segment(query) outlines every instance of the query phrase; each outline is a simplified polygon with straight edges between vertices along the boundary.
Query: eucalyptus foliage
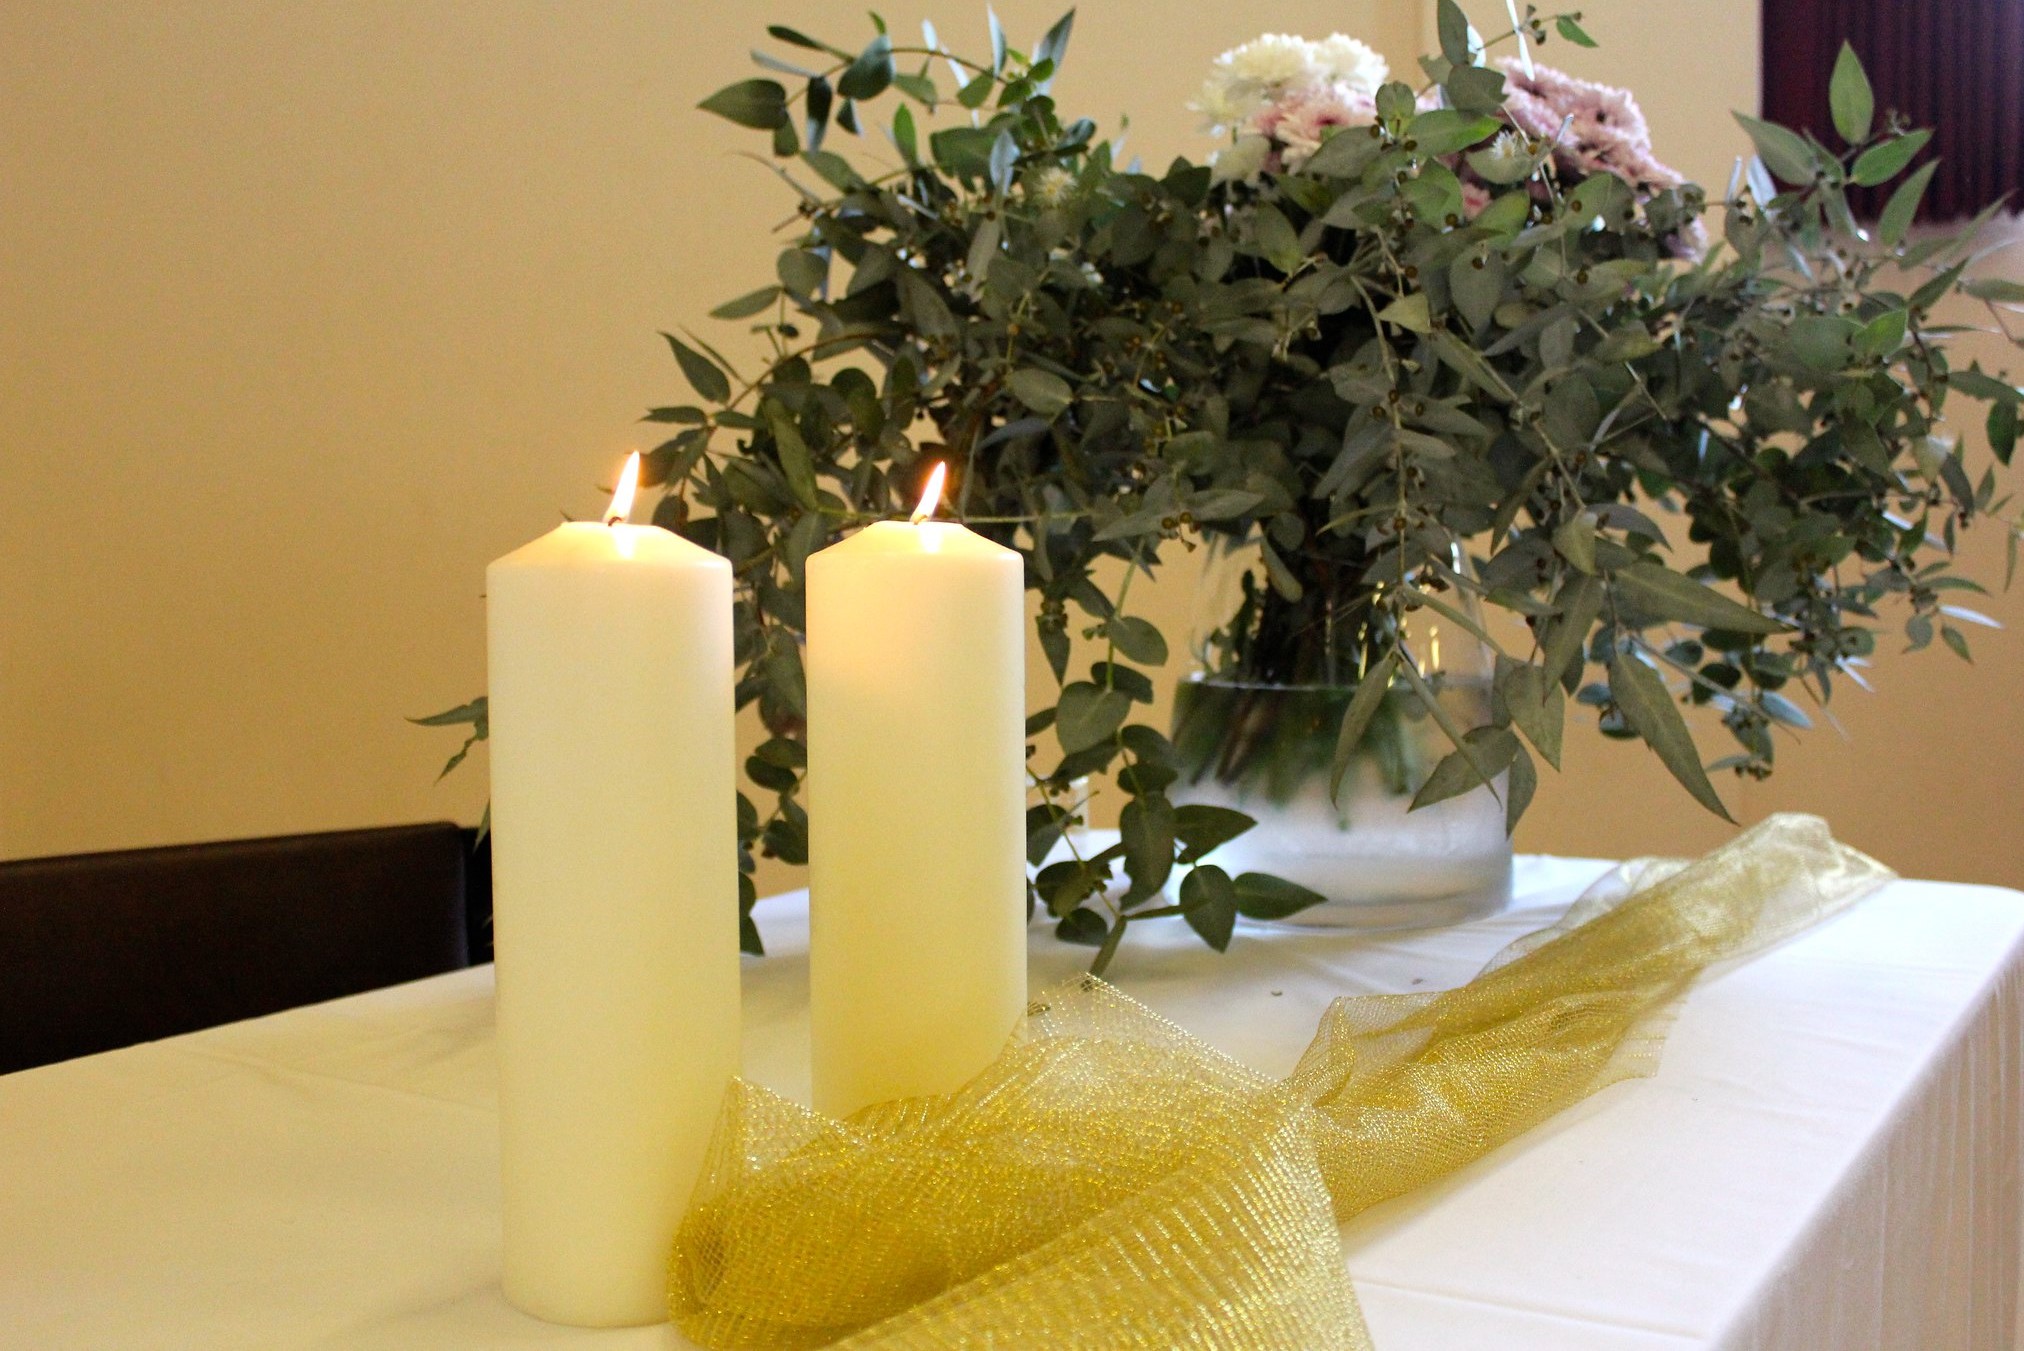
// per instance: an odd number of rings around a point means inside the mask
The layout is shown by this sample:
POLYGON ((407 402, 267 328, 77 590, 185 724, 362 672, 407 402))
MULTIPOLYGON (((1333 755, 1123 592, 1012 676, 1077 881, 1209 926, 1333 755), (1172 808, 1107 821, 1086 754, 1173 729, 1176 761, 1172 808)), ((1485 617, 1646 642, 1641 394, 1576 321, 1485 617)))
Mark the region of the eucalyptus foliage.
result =
MULTIPOLYGON (((1436 774, 1445 795, 1505 777, 1509 821, 1526 810, 1541 759, 1558 767, 1568 702, 1594 706, 1605 734, 1643 739, 1698 803, 1727 816, 1710 773, 1769 774, 1775 724, 1797 728, 1874 649, 1891 601, 1912 648, 1938 639, 1967 654, 1946 593, 1981 588, 1949 570, 1957 532, 2004 505, 1939 426, 1949 401, 1982 400, 1997 459, 2014 450, 2020 392, 2006 378, 1950 365, 1934 306, 1957 290, 1997 303, 2024 300, 2010 285, 1964 281, 1969 231, 1907 242, 1929 166, 1904 175, 1928 134, 1876 116, 1860 65, 1846 56, 1833 79, 1837 145, 1744 117, 1759 154, 1730 192, 1714 248, 1688 262, 1673 256, 1706 207, 1693 185, 1640 197, 1612 174, 1564 182, 1538 139, 1495 156, 1505 84, 1458 11, 1442 3, 1442 53, 1422 61, 1440 106, 1401 83, 1379 91, 1376 125, 1339 131, 1298 168, 1231 182, 1184 158, 1155 173, 1123 162, 1092 120, 1064 116, 1049 91, 1070 43, 1072 13, 1024 53, 991 20, 989 53, 974 58, 879 31, 859 50, 773 26, 783 56, 754 53, 766 74, 725 87, 701 106, 755 132, 797 212, 771 281, 712 312, 755 333, 770 354, 752 371, 692 333, 667 339, 696 398, 647 415, 678 430, 646 458, 658 523, 729 557, 736 567, 738 696, 766 725, 738 811, 749 922, 753 854, 805 862, 803 580, 806 557, 863 522, 905 514, 931 461, 950 463, 954 514, 1023 556, 1056 694, 1029 722, 1030 858, 1039 865, 1077 816, 1076 781, 1107 776, 1125 793, 1119 845, 1042 868, 1032 895, 1066 939, 1098 946, 1100 969, 1132 920, 1178 914, 1220 949, 1236 915, 1282 916, 1320 898, 1274 878, 1194 866, 1168 903, 1169 878, 1251 824, 1240 812, 1172 803, 1175 748, 1144 716, 1169 640, 1131 606, 1134 578, 1156 574, 1165 547, 1214 542, 1258 551, 1248 616, 1223 636, 1224 674, 1278 682, 1361 681, 1337 735, 1338 775, 1388 690, 1422 697, 1454 746, 1436 774), (1490 718, 1458 727, 1432 698, 1404 621, 1424 607, 1478 634, 1497 654, 1490 718), (1858 227, 1845 191, 1904 178, 1876 226, 1858 227), (1718 718, 1736 750, 1704 767, 1684 712, 1718 718), (1487 206, 1466 210, 1458 168, 1493 183, 1487 206), (1510 611, 1523 625, 1478 625, 1477 606, 1510 611), (1099 644, 1093 666, 1074 664, 1076 635, 1099 644)), ((1572 17, 1527 12, 1523 36, 1588 41, 1572 17)))

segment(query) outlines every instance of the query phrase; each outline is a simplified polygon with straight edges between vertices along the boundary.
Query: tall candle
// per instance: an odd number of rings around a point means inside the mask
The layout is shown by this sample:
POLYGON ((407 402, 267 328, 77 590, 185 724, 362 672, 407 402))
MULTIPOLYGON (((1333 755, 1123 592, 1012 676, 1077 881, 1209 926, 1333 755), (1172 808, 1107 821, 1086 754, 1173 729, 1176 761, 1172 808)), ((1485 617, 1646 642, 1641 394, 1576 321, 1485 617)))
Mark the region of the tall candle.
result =
POLYGON ((665 1257, 699 1168, 728 1078, 738 1070, 739 1003, 731 573, 727 561, 658 527, 625 525, 634 463, 606 522, 569 522, 488 567, 491 784, 504 1223, 503 1287, 513 1304, 546 1320, 583 1326, 634 1325, 666 1319, 665 1257))
POLYGON ((1020 556, 955 523, 923 519, 940 495, 940 467, 913 522, 878 522, 807 560, 807 640, 811 1048, 815 1105, 839 1116, 880 1100, 954 1090, 1000 1053, 1025 1007, 1023 579, 1020 556))

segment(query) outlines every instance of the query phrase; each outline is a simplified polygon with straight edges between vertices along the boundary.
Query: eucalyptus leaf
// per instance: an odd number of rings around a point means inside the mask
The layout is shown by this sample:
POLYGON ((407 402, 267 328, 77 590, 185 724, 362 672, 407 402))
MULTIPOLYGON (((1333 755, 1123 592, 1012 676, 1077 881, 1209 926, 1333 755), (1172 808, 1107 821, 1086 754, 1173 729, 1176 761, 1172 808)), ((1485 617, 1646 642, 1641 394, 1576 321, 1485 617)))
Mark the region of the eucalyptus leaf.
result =
POLYGON ((701 102, 699 107, 747 128, 769 130, 786 124, 786 90, 778 81, 754 78, 738 82, 719 90, 701 102))
POLYGON ((1874 101, 1871 86, 1861 62, 1851 45, 1843 42, 1830 78, 1829 100, 1832 119, 1839 135, 1851 145, 1863 142, 1869 136, 1874 110, 1874 101))
POLYGON ((1252 828, 1256 823, 1253 817, 1234 809, 1210 804, 1186 803, 1176 807, 1175 833, 1182 846, 1179 861, 1184 864, 1194 863, 1252 828))
POLYGON ((1285 919, 1327 901, 1326 897, 1310 889, 1278 877, 1256 872, 1245 872, 1234 878, 1235 905, 1239 915, 1256 920, 1276 920, 1285 919))
POLYGON ((1358 682, 1338 729, 1330 775, 1330 796, 1332 801, 1339 799, 1342 785, 1375 715, 1387 696, 1398 661, 1397 650, 1388 650, 1370 667, 1358 682))
POLYGON ((1186 922, 1210 947, 1219 952, 1226 951, 1233 935, 1239 902, 1236 886, 1227 873, 1213 865, 1201 865, 1190 870, 1181 881, 1178 899, 1186 922))
POLYGON ((1708 779, 1689 730, 1661 676, 1633 655, 1619 653, 1609 666, 1609 694, 1631 728, 1655 751, 1663 764, 1697 801, 1717 815, 1734 822, 1708 779))
POLYGON ((1874 186, 1887 182, 1901 173, 1930 138, 1930 131, 1919 130, 1885 141, 1863 152, 1856 160, 1850 172, 1853 181, 1864 186, 1874 186))
POLYGON ((1128 696, 1113 690, 1103 690, 1088 682, 1077 682, 1064 686, 1059 697, 1055 730, 1063 751, 1070 754, 1087 749, 1112 737, 1123 724, 1130 711, 1131 701, 1128 696))
POLYGON ((729 399, 730 389, 728 377, 715 363, 674 336, 665 332, 661 335, 668 342, 685 377, 698 394, 710 402, 723 403, 729 399))
POLYGON ((1776 618, 1736 602, 1683 575, 1654 562, 1639 562, 1615 571, 1610 584, 1627 602, 1660 618, 1745 634, 1775 634, 1787 631, 1788 626, 1776 618))
POLYGON ((1027 408, 1044 417, 1051 418, 1066 410, 1074 401, 1073 391, 1066 381, 1054 373, 1036 368, 1025 367, 1013 372, 1007 381, 1011 390, 1027 408))
POLYGON ((1823 166, 1803 137, 1787 128, 1736 112, 1733 116, 1749 135, 1766 167, 1781 180, 1794 185, 1809 185, 1823 170, 1823 166))

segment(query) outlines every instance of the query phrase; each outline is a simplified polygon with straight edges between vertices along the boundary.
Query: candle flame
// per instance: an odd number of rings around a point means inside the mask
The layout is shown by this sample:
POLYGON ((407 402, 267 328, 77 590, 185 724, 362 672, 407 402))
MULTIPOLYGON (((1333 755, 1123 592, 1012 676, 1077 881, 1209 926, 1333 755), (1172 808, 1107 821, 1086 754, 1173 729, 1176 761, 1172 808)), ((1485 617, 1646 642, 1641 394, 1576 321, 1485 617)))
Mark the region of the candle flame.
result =
POLYGON ((909 518, 909 524, 918 524, 932 517, 941 503, 947 472, 946 462, 937 462, 929 475, 919 503, 909 518))
POLYGON ((637 488, 640 469, 640 454, 633 451, 627 458, 609 508, 604 518, 604 525, 611 526, 625 522, 631 513, 637 488))

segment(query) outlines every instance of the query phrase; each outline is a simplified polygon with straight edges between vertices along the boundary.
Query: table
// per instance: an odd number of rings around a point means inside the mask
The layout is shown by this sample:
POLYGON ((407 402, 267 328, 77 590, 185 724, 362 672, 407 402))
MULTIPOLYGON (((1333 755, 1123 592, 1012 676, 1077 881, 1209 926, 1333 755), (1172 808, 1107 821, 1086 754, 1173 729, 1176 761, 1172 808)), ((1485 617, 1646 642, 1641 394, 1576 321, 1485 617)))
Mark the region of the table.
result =
MULTIPOLYGON (((1615 1085, 1438 1186, 1371 1211, 1344 1230, 1344 1254, 1380 1351, 1672 1351, 1677 1348, 1985 1348, 2014 1345, 2020 1225, 2020 1016, 2024 1016, 2024 895, 1991 888, 1904 881, 1759 960, 1713 977, 1687 1000, 1656 1078, 1615 1085)), ((91 1348, 573 1348, 613 1351, 686 1346, 670 1327, 582 1333, 522 1317, 499 1296, 490 968, 482 968, 0 1078, 0 1347, 91 1348)), ((1227 1051, 1276 1074, 1289 1069, 1335 994, 1439 988, 1462 981, 1508 940, 1551 921, 1605 863, 1523 858, 1505 911, 1454 930, 1386 938, 1246 926, 1222 959, 1172 925, 1138 930, 1111 973, 1125 989, 1227 1051)), ((805 896, 762 901, 758 917, 773 954, 746 964, 747 1074, 787 1094, 805 1095, 805 896)), ((1089 953, 1040 938, 1034 952, 1036 984, 1079 971, 1089 953)))

